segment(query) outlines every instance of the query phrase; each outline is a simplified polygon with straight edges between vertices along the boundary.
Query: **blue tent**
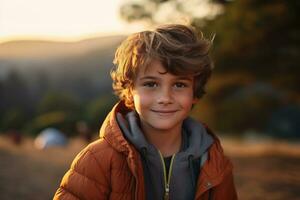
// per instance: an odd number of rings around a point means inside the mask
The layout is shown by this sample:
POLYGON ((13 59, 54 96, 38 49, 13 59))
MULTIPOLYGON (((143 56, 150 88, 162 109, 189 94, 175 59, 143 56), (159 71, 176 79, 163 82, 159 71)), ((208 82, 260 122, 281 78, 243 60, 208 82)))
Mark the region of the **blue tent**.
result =
POLYGON ((40 133, 36 138, 34 142, 35 146, 39 149, 43 149, 55 146, 64 146, 66 145, 68 140, 67 139, 65 135, 60 131, 54 128, 47 128, 40 132, 40 133))

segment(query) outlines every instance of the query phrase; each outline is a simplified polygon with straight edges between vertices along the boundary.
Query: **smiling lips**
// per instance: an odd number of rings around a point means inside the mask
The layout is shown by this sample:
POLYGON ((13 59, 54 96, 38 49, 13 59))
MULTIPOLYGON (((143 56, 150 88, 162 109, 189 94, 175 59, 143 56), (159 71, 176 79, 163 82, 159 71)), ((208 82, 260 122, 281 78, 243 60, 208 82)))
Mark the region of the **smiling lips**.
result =
POLYGON ((176 110, 150 110, 153 112, 162 116, 168 116, 173 114, 178 111, 176 110))

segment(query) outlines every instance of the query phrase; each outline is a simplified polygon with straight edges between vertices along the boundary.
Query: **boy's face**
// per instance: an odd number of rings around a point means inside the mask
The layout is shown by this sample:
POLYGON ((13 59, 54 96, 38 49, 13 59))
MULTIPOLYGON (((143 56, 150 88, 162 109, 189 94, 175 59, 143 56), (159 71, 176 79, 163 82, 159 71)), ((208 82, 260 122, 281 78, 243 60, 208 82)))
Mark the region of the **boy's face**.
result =
POLYGON ((145 69, 140 69, 137 75, 132 92, 132 95, 135 109, 139 115, 143 129, 163 131, 168 131, 181 130, 181 126, 184 119, 187 117, 192 106, 197 100, 193 94, 194 76, 178 76, 167 73, 160 61, 155 60, 145 69))

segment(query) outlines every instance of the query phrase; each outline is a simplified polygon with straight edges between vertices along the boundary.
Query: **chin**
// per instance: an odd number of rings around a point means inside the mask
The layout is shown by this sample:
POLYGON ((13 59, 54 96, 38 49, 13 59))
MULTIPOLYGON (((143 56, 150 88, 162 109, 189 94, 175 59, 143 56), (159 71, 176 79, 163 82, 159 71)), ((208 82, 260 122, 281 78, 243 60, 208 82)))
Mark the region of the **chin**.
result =
POLYGON ((170 123, 166 122, 159 121, 161 122, 155 122, 155 125, 149 124, 155 129, 165 131, 171 130, 171 129, 175 128, 177 124, 176 123, 168 122, 170 123))

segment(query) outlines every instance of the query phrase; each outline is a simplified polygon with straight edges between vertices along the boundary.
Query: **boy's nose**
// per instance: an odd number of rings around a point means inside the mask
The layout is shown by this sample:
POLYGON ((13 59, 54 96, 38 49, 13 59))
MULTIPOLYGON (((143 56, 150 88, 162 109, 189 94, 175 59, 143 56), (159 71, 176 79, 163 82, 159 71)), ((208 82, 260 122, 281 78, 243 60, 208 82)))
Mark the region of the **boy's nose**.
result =
POLYGON ((169 104, 173 103, 173 99, 171 90, 166 88, 164 89, 162 89, 157 98, 157 102, 160 104, 169 104))

